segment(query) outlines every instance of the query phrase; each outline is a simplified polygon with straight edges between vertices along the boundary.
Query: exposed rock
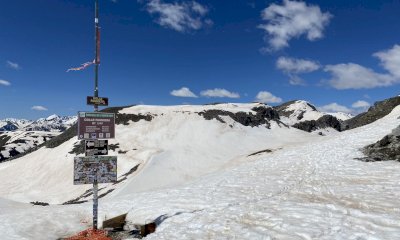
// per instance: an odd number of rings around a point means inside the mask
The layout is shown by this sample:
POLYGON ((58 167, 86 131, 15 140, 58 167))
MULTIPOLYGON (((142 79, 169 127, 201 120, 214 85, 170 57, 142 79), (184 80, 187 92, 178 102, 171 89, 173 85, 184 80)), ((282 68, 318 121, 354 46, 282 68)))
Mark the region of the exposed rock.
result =
POLYGON ((35 202, 29 202, 33 205, 40 206, 49 206, 49 203, 41 202, 37 201, 35 202))
POLYGON ((327 115, 323 116, 317 120, 305 121, 298 123, 294 124, 293 127, 304 131, 311 132, 319 129, 328 128, 333 128, 337 130, 337 131, 341 131, 342 125, 341 127, 341 123, 337 118, 330 115, 327 115))
POLYGON ((5 150, 4 147, 4 146, 8 141, 11 137, 6 135, 0 135, 0 151, 5 150))
POLYGON ((272 153, 273 151, 274 150, 267 149, 265 150, 259 151, 248 155, 247 157, 248 157, 261 154, 264 153, 272 153))
POLYGON ((235 121, 245 126, 249 126, 254 127, 264 125, 268 128, 270 127, 269 120, 279 120, 279 116, 278 112, 274 109, 269 107, 265 107, 259 106, 261 107, 254 107, 252 110, 256 112, 256 114, 244 112, 240 112, 234 113, 228 111, 218 110, 208 110, 198 113, 199 115, 204 117, 206 120, 210 120, 215 119, 223 123, 225 123, 221 117, 222 116, 229 116, 235 121))
POLYGON ((374 106, 370 107, 368 111, 364 113, 358 115, 348 120, 344 121, 343 128, 343 130, 346 130, 355 128, 363 126, 371 123, 389 114, 396 106, 400 105, 400 96, 395 97, 391 98, 381 101, 375 103, 374 106))
POLYGON ((367 146, 363 149, 363 153, 367 156, 365 158, 359 159, 367 162, 376 161, 380 161, 393 160, 400 161, 400 126, 394 129, 392 133, 386 136, 377 142, 373 144, 367 146))

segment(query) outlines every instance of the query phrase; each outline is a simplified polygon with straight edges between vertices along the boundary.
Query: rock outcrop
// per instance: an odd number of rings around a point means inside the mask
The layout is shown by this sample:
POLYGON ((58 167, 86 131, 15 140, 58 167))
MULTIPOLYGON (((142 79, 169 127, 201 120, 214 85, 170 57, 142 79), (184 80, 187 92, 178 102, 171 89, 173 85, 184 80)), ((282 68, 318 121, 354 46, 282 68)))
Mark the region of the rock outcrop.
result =
POLYGON ((348 120, 344 121, 342 130, 347 130, 363 126, 371 123, 389 114, 396 106, 400 105, 400 96, 395 97, 391 98, 381 101, 375 103, 374 106, 370 107, 368 111, 364 113, 358 115, 348 120))
POLYGON ((311 132, 315 131, 319 129, 330 128, 336 129, 337 131, 341 131, 342 126, 341 121, 340 121, 335 117, 330 115, 326 115, 316 120, 306 121, 294 124, 292 127, 299 129, 304 131, 311 132))
POLYGON ((255 114, 248 112, 239 112, 235 113, 227 111, 221 110, 208 110, 198 113, 199 115, 204 117, 206 120, 210 120, 215 119, 225 124, 225 121, 220 117, 225 116, 229 116, 235 121, 245 126, 256 127, 264 124, 268 128, 270 128, 269 120, 279 120, 279 116, 278 112, 274 109, 270 107, 259 106, 251 109, 257 113, 255 114))
POLYGON ((377 142, 373 144, 367 146, 363 149, 363 153, 367 156, 361 160, 370 162, 373 161, 382 161, 393 160, 400 161, 400 126, 392 131, 392 133, 386 136, 377 142))

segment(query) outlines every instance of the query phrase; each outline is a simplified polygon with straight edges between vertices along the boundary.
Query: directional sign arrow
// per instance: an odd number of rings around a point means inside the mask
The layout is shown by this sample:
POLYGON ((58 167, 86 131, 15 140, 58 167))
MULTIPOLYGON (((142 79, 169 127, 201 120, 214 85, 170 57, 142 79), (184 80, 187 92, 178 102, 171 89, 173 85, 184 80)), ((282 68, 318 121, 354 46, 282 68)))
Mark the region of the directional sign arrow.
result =
POLYGON ((89 147, 94 147, 95 146, 95 142, 93 141, 86 141, 86 146, 89 147))

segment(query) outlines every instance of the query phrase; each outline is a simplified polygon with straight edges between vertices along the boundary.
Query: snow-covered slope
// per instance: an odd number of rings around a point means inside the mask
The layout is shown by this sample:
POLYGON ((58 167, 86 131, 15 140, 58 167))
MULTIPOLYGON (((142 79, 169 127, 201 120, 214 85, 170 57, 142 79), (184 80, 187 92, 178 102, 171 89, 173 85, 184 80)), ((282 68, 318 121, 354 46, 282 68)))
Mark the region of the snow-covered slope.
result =
MULTIPOLYGON (((306 132, 280 125, 278 121, 268 119, 269 129, 265 123, 254 127, 242 125, 229 115, 222 115, 226 111, 233 112, 240 107, 256 119, 255 105, 228 105, 221 109, 204 109, 200 107, 154 107, 138 106, 121 110, 121 117, 128 119, 130 115, 151 114, 152 120, 128 121, 117 126, 117 139, 110 142, 120 147, 110 153, 119 156, 119 179, 134 166, 140 164, 137 171, 130 175, 120 185, 102 185, 107 190, 115 188, 113 192, 100 200, 100 222, 107 218, 128 212, 128 227, 156 220, 158 225, 156 233, 149 235, 146 239, 386 239, 400 239, 400 221, 398 203, 400 196, 400 165, 396 162, 365 163, 353 159, 362 156, 361 148, 380 139, 400 124, 400 106, 395 108, 392 113, 366 126, 325 137, 316 136, 306 132), (219 110, 219 118, 205 119, 206 111, 219 110)), ((81 193, 91 186, 72 186, 72 159, 74 155, 68 153, 76 142, 74 138, 53 149, 41 149, 14 161, 0 164, 0 231, 4 239, 55 239, 71 235, 90 226, 91 203, 66 206, 33 207, 15 201, 45 201, 56 203, 81 193)))
MULTIPOLYGON (((258 107, 272 111, 273 109, 262 104, 229 104, 225 105, 156 107, 158 106, 137 106, 121 110, 119 118, 142 115, 152 115, 151 121, 141 120, 137 122, 128 121, 124 124, 117 125, 116 132, 116 139, 109 142, 114 148, 109 155, 119 155, 118 168, 120 177, 139 164, 138 171, 126 181, 116 186, 118 194, 126 194, 134 192, 146 191, 175 186, 192 181, 203 175, 240 163, 239 159, 252 153, 266 149, 277 150, 282 147, 300 143, 315 137, 309 134, 299 130, 280 125, 278 121, 270 120, 256 127, 245 126, 238 122, 243 118, 247 124, 251 124, 251 116, 256 121, 261 123, 258 113, 253 110, 258 107)), ((75 154, 71 153, 75 145, 79 143, 75 137, 53 149, 44 148, 8 163, 0 164, 0 179, 4 184, 0 186, 0 196, 23 202, 40 201, 55 203, 61 203, 79 197, 91 186, 72 186, 73 160, 75 154)), ((108 186, 100 194, 116 187, 108 186)))
POLYGON ((0 162, 7 160, 10 158, 18 155, 34 148, 51 139, 60 133, 54 132, 32 131, 24 131, 16 130, 18 131, 5 132, 0 135, 0 162))

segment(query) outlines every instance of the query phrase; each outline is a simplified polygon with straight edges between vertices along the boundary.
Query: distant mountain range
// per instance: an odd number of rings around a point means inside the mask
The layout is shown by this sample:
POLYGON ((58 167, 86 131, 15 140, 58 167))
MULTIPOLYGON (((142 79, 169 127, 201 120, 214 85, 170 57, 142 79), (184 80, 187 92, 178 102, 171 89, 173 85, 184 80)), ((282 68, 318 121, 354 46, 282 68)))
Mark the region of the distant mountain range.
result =
POLYGON ((76 116, 66 116, 62 117, 57 115, 51 115, 51 116, 33 121, 32 120, 8 118, 0 121, 0 162, 19 155, 28 151, 31 151, 45 142, 60 134, 70 127, 76 122, 77 118, 76 116))
POLYGON ((57 132, 62 132, 71 126, 76 122, 77 118, 76 116, 63 116, 63 117, 56 115, 52 115, 46 118, 41 118, 35 121, 23 119, 8 118, 6 119, 0 120, 0 132, 17 131, 17 130, 26 131, 34 131, 57 132))

